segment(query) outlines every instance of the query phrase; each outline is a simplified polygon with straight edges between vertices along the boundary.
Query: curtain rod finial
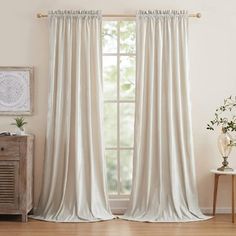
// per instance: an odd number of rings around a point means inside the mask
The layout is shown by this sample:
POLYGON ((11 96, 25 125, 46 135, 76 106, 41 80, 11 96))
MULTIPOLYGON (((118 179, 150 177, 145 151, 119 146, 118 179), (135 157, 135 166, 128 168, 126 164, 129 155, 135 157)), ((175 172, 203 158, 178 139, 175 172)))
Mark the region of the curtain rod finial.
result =
POLYGON ((37 13, 37 18, 41 18, 42 16, 42 14, 41 13, 37 13))
POLYGON ((197 18, 201 18, 202 16, 202 14, 201 13, 197 13, 196 16, 197 18))
POLYGON ((37 13, 37 18, 41 18, 49 16, 47 14, 37 13))

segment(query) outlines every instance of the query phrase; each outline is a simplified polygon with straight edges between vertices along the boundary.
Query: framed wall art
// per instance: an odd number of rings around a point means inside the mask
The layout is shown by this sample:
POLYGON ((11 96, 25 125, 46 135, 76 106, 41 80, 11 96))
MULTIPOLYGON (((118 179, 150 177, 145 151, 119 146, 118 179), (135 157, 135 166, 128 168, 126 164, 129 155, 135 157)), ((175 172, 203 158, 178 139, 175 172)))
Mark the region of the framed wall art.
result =
POLYGON ((33 86, 33 67, 0 67, 0 115, 31 115, 33 111, 33 90, 32 92, 33 86))

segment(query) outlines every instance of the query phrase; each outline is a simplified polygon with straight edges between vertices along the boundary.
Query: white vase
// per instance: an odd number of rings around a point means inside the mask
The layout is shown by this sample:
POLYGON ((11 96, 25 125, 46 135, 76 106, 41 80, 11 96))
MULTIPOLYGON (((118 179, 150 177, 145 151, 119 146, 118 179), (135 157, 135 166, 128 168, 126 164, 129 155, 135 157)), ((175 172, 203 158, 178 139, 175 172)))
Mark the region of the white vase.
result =
POLYGON ((20 136, 25 135, 25 131, 24 128, 17 128, 16 133, 16 134, 20 136))
POLYGON ((224 127, 223 129, 222 127, 222 133, 219 135, 218 140, 218 147, 219 151, 222 156, 224 160, 222 163, 222 166, 219 168, 217 169, 220 171, 232 171, 234 170, 227 165, 229 164, 227 160, 229 155, 230 155, 232 149, 231 142, 233 140, 231 136, 224 127))

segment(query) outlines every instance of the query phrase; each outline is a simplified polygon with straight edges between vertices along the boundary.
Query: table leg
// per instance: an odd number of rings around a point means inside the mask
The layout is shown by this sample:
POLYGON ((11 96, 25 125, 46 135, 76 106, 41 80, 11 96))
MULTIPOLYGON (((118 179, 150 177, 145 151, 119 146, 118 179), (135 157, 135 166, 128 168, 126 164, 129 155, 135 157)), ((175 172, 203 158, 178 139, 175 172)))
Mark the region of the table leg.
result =
POLYGON ((27 221, 28 223, 28 217, 27 213, 23 213, 21 216, 22 222, 26 223, 27 221))
POLYGON ((213 216, 215 216, 216 203, 217 197, 218 184, 220 175, 219 174, 215 174, 214 186, 214 190, 213 203, 213 216))
POLYGON ((234 192, 235 185, 234 181, 235 183, 234 178, 236 176, 232 175, 232 221, 234 224, 235 220, 235 204, 234 199, 235 197, 234 194, 235 196, 234 192))

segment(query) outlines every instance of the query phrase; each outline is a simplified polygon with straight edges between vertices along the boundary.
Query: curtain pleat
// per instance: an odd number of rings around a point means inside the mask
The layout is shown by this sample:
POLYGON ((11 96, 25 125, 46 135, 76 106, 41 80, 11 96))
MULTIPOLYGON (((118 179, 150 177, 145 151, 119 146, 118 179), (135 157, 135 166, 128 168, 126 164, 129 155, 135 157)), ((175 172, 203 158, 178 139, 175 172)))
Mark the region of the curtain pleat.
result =
POLYGON ((132 192, 129 205, 125 214, 122 218, 130 220, 157 222, 180 222, 209 219, 200 212, 198 201, 195 174, 192 133, 189 87, 188 37, 188 15, 186 11, 139 11, 137 15, 137 67, 136 90, 135 132, 134 151, 134 167, 132 192))
POLYGON ((101 60, 101 13, 98 11, 54 11, 49 13, 50 51, 50 87, 48 109, 46 144, 43 185, 39 203, 33 218, 51 221, 71 222, 109 220, 113 218, 109 206, 106 191, 106 176, 104 156, 104 148, 102 130, 103 117, 102 106, 103 102, 102 93, 101 60))

